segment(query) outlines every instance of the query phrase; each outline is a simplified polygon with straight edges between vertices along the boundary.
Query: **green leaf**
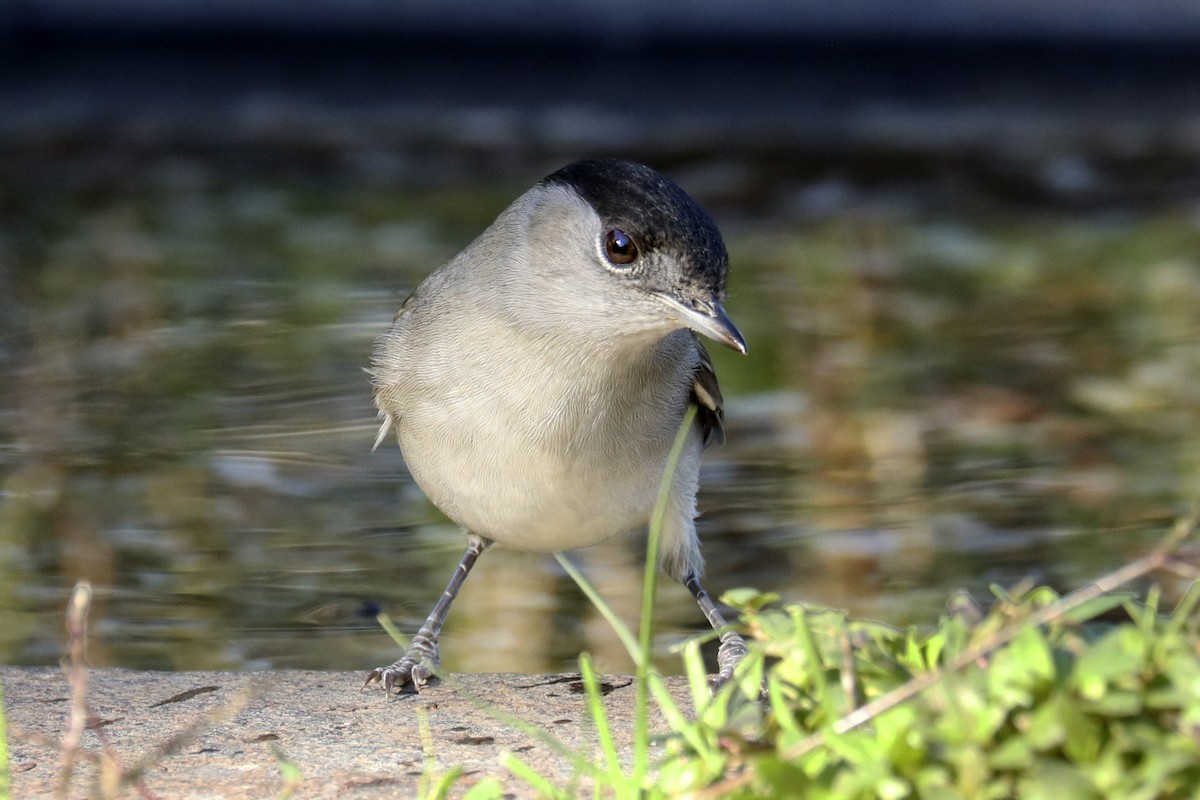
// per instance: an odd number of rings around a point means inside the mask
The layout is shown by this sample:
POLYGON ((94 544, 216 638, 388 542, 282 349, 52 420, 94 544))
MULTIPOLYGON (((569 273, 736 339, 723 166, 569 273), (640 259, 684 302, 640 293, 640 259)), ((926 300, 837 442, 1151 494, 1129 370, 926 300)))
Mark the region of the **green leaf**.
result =
POLYGON ((1038 685, 1044 685, 1053 679, 1055 675, 1054 660, 1049 646, 1042 631, 1030 625, 1025 628, 1017 635, 1009 646, 1009 650, 1025 669, 1032 682, 1038 685))
POLYGON ((502 783, 497 779, 493 777, 486 777, 473 786, 463 797, 463 800, 499 800, 504 797, 504 788, 502 783))
POLYGON ((436 779, 433 786, 427 796, 427 800, 445 800, 449 795, 451 789, 456 782, 461 778, 464 773, 463 767, 459 766, 455 766, 436 779))
POLYGON ((1101 798, 1094 786, 1080 771, 1059 761, 1042 760, 1035 763, 1026 775, 1019 779, 1017 796, 1024 800, 1088 800, 1101 798))
POLYGON ((1078 624, 1100 617, 1113 609, 1123 605, 1134 596, 1130 593, 1114 593, 1101 595, 1082 604, 1063 615, 1063 622, 1078 624))
POLYGON ((1110 684, 1120 681, 1127 681, 1137 677, 1143 667, 1147 654, 1146 639, 1134 625, 1122 625, 1112 630, 1085 650, 1076 663, 1070 679, 1084 697, 1097 701, 1104 696, 1110 684))
POLYGON ((989 760, 992 770, 1005 771, 1022 769, 1027 767, 1032 763, 1033 757, 1032 743, 1023 736, 1013 736, 1004 740, 991 752, 989 760))
POLYGON ((835 734, 827 731, 825 738, 825 743, 828 748, 842 758, 859 768, 879 763, 884 756, 883 749, 877 741, 859 731, 855 731, 847 734, 835 734))
POLYGON ((888 776, 881 779, 875 784, 874 789, 875 795, 883 800, 901 800, 911 795, 912 787, 905 781, 894 776, 888 776))
POLYGON ((1021 630, 1010 645, 996 654, 987 672, 989 693, 1004 707, 1029 707, 1037 696, 1051 683, 1055 673, 1053 656, 1042 632, 1033 626, 1021 630))
POLYGON ((924 669, 932 669, 939 665, 947 644, 947 637, 944 631, 940 631, 928 637, 924 644, 924 669))
POLYGON ((793 764, 768 756, 754 762, 755 770, 759 778, 758 784, 770 790, 763 795, 780 799, 795 798, 799 799, 811 797, 809 789, 812 782, 804 771, 793 764))
POLYGON ((1142 695, 1136 691, 1110 690, 1101 697, 1089 704, 1088 708, 1092 713, 1112 717, 1125 717, 1137 715, 1144 706, 1142 695))
POLYGON ((1030 716, 1030 722, 1024 734, 1032 747, 1038 750, 1045 751, 1056 747, 1066 739, 1066 730, 1060 716, 1061 708, 1061 702, 1056 698, 1051 701, 1040 705, 1030 716))
POLYGON ((719 597, 722 602, 740 611, 756 612, 768 605, 776 603, 780 600, 780 595, 773 593, 764 593, 751 588, 735 588, 725 592, 719 597))
POLYGON ((1066 735, 1063 749, 1068 758, 1078 764, 1089 764, 1095 761, 1099 754, 1104 740, 1104 729, 1101 723, 1091 715, 1084 712, 1076 698, 1060 695, 1059 710, 1060 716, 1066 735))

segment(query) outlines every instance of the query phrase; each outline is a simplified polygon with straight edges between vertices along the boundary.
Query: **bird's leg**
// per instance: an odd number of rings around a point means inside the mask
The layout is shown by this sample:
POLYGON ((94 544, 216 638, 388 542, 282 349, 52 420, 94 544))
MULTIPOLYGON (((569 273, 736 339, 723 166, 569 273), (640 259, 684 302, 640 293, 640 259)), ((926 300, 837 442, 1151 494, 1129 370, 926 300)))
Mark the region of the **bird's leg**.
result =
MULTIPOLYGON (((720 634, 720 644, 718 652, 718 674, 709 678, 709 685, 714 692, 731 679, 736 666, 748 652, 744 639, 735 631, 727 630, 720 634)), ((692 572, 684 578, 683 583, 692 593, 712 627, 717 630, 725 627, 727 622, 706 590, 702 587, 696 574, 692 572)))
POLYGON ((389 666, 374 669, 366 678, 363 688, 377 681, 381 682, 386 692, 390 694, 395 687, 402 691, 411 684, 413 693, 417 691, 433 677, 440 665, 438 638, 451 605, 480 554, 490 545, 491 541, 470 533, 468 546, 441 597, 416 635, 404 656, 389 666))

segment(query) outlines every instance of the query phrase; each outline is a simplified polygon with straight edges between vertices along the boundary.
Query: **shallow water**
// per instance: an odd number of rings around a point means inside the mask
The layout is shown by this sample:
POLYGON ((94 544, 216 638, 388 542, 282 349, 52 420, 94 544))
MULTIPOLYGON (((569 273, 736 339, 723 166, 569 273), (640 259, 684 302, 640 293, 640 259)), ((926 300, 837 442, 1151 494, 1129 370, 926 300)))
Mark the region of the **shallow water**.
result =
MULTIPOLYGON (((440 593, 463 547, 463 538, 412 485, 394 442, 371 451, 376 427, 364 365, 407 290, 465 243, 544 169, 518 164, 501 177, 467 170, 432 178, 418 161, 343 142, 300 148, 146 140, 137 145, 75 137, 8 137, 0 193, 0 386, 0 661, 16 664, 53 664, 62 652, 61 613, 71 585, 86 577, 97 589, 90 658, 97 665, 171 669, 372 668, 397 654, 372 617, 380 609, 411 633, 440 593)), ((843 156, 836 175, 761 156, 673 155, 664 168, 715 214, 733 258, 728 309, 749 341, 749 357, 712 349, 727 404, 727 444, 704 457, 699 524, 713 592, 745 585, 901 625, 933 622, 959 589, 988 603, 988 586, 1034 579, 1068 591, 1146 549, 1200 485, 1200 208, 1187 192, 1158 203, 1023 205, 1000 191, 959 204, 963 189, 878 179, 876 160, 843 156)), ((442 652, 450 670, 570 669, 580 649, 592 650, 605 670, 629 667, 618 641, 551 557, 494 550, 483 557, 452 612, 442 652)), ((627 620, 637 615, 641 536, 571 554, 627 620)), ((683 588, 663 585, 657 617, 663 668, 677 669, 668 648, 704 622, 683 588)), ((1088 181, 1087 164, 1066 159, 1049 178, 1088 181)))

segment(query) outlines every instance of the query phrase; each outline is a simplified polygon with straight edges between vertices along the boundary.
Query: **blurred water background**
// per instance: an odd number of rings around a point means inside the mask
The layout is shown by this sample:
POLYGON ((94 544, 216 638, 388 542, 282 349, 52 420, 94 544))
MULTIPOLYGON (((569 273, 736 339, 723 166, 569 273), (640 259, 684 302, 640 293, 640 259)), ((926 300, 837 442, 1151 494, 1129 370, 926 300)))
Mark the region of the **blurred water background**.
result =
MULTIPOLYGON (((667 172, 715 216, 733 257, 728 308, 750 342, 747 358, 712 350, 727 402, 727 444, 705 455, 699 524, 714 592, 746 585, 899 625, 933 623, 957 590, 988 603, 989 588, 1031 578, 1067 591, 1141 553, 1200 487, 1200 25, 1192 16, 1132 24, 1000 26, 986 14, 931 29, 861 25, 661 28, 662 19, 613 13, 568 30, 446 25, 427 36, 394 20, 325 32, 319 22, 272 24, 280 16, 206 26, 187 18, 105 17, 98 4, 58 2, 43 16, 28 4, 0 30, 0 663, 54 664, 62 652, 61 616, 71 585, 85 577, 97 588, 90 659, 97 665, 163 669, 374 668, 398 653, 372 618, 382 608, 410 633, 424 618, 458 559, 464 540, 411 483, 393 441, 371 452, 376 427, 364 365, 405 294, 535 180, 576 157, 617 154, 667 172)), ((442 651, 450 670, 567 670, 585 648, 607 669, 629 668, 615 637, 550 557, 492 550, 482 560, 452 612, 442 651)), ((637 615, 640 536, 571 554, 628 620, 637 615)), ((664 585, 657 614, 662 667, 678 671, 669 647, 705 623, 684 589, 664 585)))

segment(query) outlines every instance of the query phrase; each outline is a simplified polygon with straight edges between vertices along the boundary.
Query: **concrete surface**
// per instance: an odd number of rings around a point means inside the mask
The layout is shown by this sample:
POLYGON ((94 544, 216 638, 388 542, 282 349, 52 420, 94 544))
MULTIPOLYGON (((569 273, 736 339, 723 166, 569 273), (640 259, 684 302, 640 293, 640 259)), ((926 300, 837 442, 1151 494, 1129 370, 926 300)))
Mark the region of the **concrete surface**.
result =
MULTIPOLYGON (((468 695, 485 699, 495 708, 533 724, 572 750, 599 755, 578 674, 540 675, 487 674, 451 676, 452 681, 389 700, 378 688, 359 691, 364 676, 356 673, 312 672, 232 673, 206 672, 172 673, 102 670, 90 672, 88 694, 92 716, 82 739, 82 748, 96 753, 106 747, 125 773, 145 763, 142 783, 148 795, 157 798, 272 798, 286 787, 280 767, 280 755, 298 766, 302 779, 293 796, 300 798, 416 797, 423 772, 441 774, 459 764, 467 771, 451 796, 459 796, 486 775, 502 780, 508 797, 535 797, 530 787, 508 773, 499 763, 502 753, 513 752, 561 787, 576 779, 570 761, 544 743, 477 706, 468 695)), ((59 669, 0 667, 8 725, 13 798, 52 797, 62 772, 60 744, 68 729, 72 695, 66 678, 59 669)), ((616 739, 630 749, 635 691, 631 676, 605 676, 605 705, 616 739)), ((72 774, 70 798, 95 795, 96 766, 82 760, 72 774)), ((667 680, 681 707, 691 708, 682 677, 667 680)), ((142 796, 131 786, 121 796, 142 796)), ((666 729, 659 717, 654 730, 666 729)))

